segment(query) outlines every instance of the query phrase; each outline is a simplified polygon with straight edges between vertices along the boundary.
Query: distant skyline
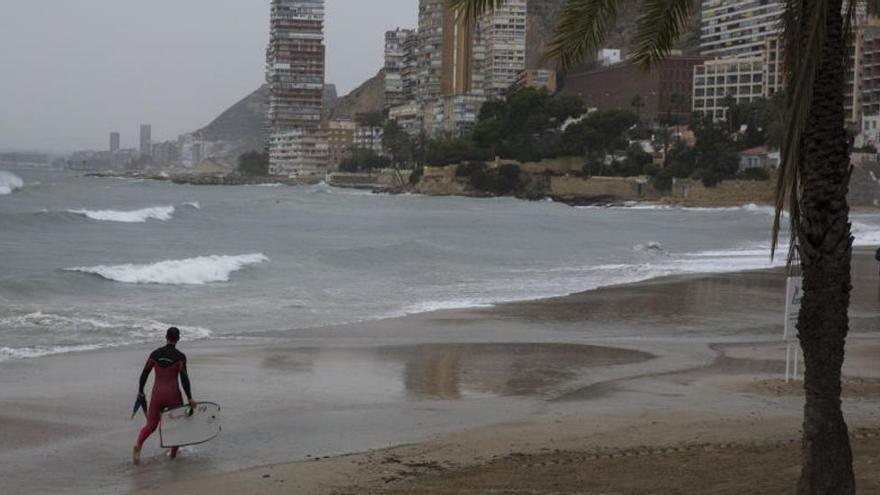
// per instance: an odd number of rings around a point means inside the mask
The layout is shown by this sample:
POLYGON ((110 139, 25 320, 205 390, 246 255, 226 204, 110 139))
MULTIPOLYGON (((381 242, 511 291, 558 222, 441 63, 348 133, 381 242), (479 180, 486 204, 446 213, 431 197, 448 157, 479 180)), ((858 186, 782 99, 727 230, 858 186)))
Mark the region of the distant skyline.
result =
MULTIPOLYGON (((0 149, 42 150, 57 152, 108 148, 110 132, 120 132, 122 148, 137 148, 140 124, 152 124, 153 142, 166 141, 203 126, 264 82, 264 65, 269 26, 269 0, 155 0, 145 3, 110 0, 45 0, 41 2, 8 2, 0 19, 0 68, 0 149)), ((376 73, 383 64, 384 32, 395 27, 416 28, 419 0, 326 0, 327 83, 336 84, 340 97, 376 73)))

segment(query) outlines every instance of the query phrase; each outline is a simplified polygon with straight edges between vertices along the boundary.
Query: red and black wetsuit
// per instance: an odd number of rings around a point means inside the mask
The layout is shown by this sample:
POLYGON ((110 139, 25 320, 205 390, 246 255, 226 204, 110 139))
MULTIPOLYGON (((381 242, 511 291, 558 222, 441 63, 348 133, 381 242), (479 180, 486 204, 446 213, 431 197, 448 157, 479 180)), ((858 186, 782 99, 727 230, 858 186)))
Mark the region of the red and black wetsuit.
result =
POLYGON ((191 388, 186 366, 186 356, 175 348, 171 343, 154 351, 150 356, 140 376, 139 393, 142 394, 151 370, 155 370, 155 378, 151 397, 148 405, 147 418, 147 423, 140 432, 137 441, 137 447, 143 446, 144 441, 157 429, 162 411, 184 405, 178 385, 178 376, 188 399, 192 400, 191 388))

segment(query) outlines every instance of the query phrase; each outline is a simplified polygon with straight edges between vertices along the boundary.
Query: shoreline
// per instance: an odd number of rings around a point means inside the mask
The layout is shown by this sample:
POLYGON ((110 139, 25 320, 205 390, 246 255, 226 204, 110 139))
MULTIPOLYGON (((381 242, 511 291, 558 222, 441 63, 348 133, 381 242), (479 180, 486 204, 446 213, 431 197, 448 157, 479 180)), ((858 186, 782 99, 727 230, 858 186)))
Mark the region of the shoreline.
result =
MULTIPOLYGON (((8 424, 0 451, 0 471, 12 493, 106 493, 188 491, 199 493, 384 493, 411 493, 408 483, 435 483, 424 476, 438 473, 450 481, 468 469, 492 470, 529 455, 539 464, 564 459, 536 457, 632 449, 649 443, 654 446, 751 441, 755 432, 782 440, 797 437, 799 399, 777 385, 783 367, 780 322, 783 279, 777 271, 675 275, 552 298, 500 304, 491 307, 433 311, 397 318, 277 333, 252 340, 217 340, 186 343, 197 398, 224 403, 224 433, 215 441, 187 451, 173 464, 149 443, 141 468, 128 466, 127 452, 139 422, 129 422, 131 389, 150 344, 0 363, 0 417, 8 424), (87 467, 75 460, 81 451, 91 452, 87 467), (757 394, 751 387, 763 380, 772 380, 757 394)), ((873 382, 880 376, 871 366, 879 352, 876 262, 861 250, 854 258, 853 334, 848 347, 848 373, 870 381, 855 384, 859 399, 846 405, 852 428, 880 426, 873 382)))
MULTIPOLYGON (((221 489, 229 493, 397 494, 429 492, 446 494, 494 492, 517 493, 506 488, 527 486, 531 493, 618 492, 648 494, 663 490, 691 493, 778 493, 790 490, 797 477, 802 397, 801 382, 786 384, 782 380, 784 348, 781 337, 742 341, 713 338, 692 341, 600 336, 588 342, 656 353, 655 359, 616 378, 595 380, 548 400, 540 413, 492 424, 430 435, 422 440, 396 446, 334 456, 317 455, 233 472, 144 487, 131 493, 146 494, 175 490, 207 495, 221 489), (726 469, 742 476, 725 476, 726 469)), ((778 270, 705 275, 678 275, 557 298, 465 310, 440 311, 420 319, 447 321, 460 326, 481 318, 506 324, 522 323, 547 325, 551 314, 554 323, 585 321, 567 313, 593 310, 583 304, 601 305, 623 295, 622 307, 630 306, 627 300, 653 294, 664 305, 664 295, 682 295, 675 286, 691 286, 718 297, 718 287, 746 284, 758 291, 779 290, 778 270)), ((880 375, 873 364, 880 355, 880 335, 856 331, 849 339, 843 399, 856 455, 856 471, 860 489, 880 488, 880 478, 870 461, 880 453, 880 375)), ((866 277, 858 276, 853 320, 864 318, 877 322, 876 291, 867 294, 866 277)), ((647 316, 637 310, 619 315, 630 324, 647 316)), ((604 322, 607 315, 593 314, 584 323, 604 322)), ((859 252, 859 264, 870 258, 866 252, 859 252)), ((709 327, 717 323, 711 319, 700 323, 709 327)), ((762 313, 768 307, 754 307, 754 311, 762 313)), ((708 303, 713 309, 721 300, 708 303)))

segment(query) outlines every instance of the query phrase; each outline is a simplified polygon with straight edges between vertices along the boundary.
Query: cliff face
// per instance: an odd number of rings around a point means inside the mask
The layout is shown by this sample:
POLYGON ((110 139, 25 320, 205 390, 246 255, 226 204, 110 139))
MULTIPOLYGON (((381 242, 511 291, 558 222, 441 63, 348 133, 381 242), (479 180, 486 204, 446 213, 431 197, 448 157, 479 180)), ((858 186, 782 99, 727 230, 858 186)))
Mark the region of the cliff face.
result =
POLYGON ((211 123, 197 132, 201 134, 202 138, 209 141, 226 141, 234 144, 235 148, 242 151, 255 150, 260 150, 264 147, 265 139, 265 126, 269 92, 268 86, 264 85, 260 88, 225 111, 211 123))
POLYGON ((384 103, 384 70, 380 70, 375 76, 369 79, 347 95, 338 99, 334 108, 330 113, 331 118, 348 117, 352 118, 359 113, 365 113, 382 111, 384 103))

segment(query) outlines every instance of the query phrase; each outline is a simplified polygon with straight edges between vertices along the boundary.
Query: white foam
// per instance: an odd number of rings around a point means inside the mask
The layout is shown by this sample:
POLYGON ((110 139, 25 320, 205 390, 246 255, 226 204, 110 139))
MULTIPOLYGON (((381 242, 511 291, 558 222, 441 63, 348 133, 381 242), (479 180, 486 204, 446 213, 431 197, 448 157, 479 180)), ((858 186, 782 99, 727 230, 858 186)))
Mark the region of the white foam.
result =
MULTIPOLYGON (((73 352, 79 352, 155 341, 161 339, 169 325, 159 321, 121 316, 73 314, 65 315, 37 311, 30 313, 0 318, 0 328, 8 328, 31 335, 40 336, 43 343, 33 343, 28 347, 15 348, 6 346, 0 347, 0 361, 15 359, 26 359, 73 352)), ((191 326, 178 326, 187 340, 198 340, 211 337, 214 333, 207 328, 191 326)))
POLYGON ((11 173, 3 171, 0 171, 0 195, 9 195, 15 191, 23 188, 24 182, 21 178, 11 173))
POLYGON ((162 221, 166 221, 171 220, 176 208, 172 206, 162 206, 130 211, 69 209, 68 212, 84 216, 93 220, 126 223, 143 223, 151 219, 162 221))
POLYGON ((201 285, 217 282, 229 282, 231 274, 248 266, 270 261, 265 255, 258 253, 238 256, 205 256, 180 260, 171 260, 150 264, 130 264, 110 266, 80 267, 68 268, 64 270, 98 275, 106 279, 119 282, 134 284, 195 285, 201 285))

